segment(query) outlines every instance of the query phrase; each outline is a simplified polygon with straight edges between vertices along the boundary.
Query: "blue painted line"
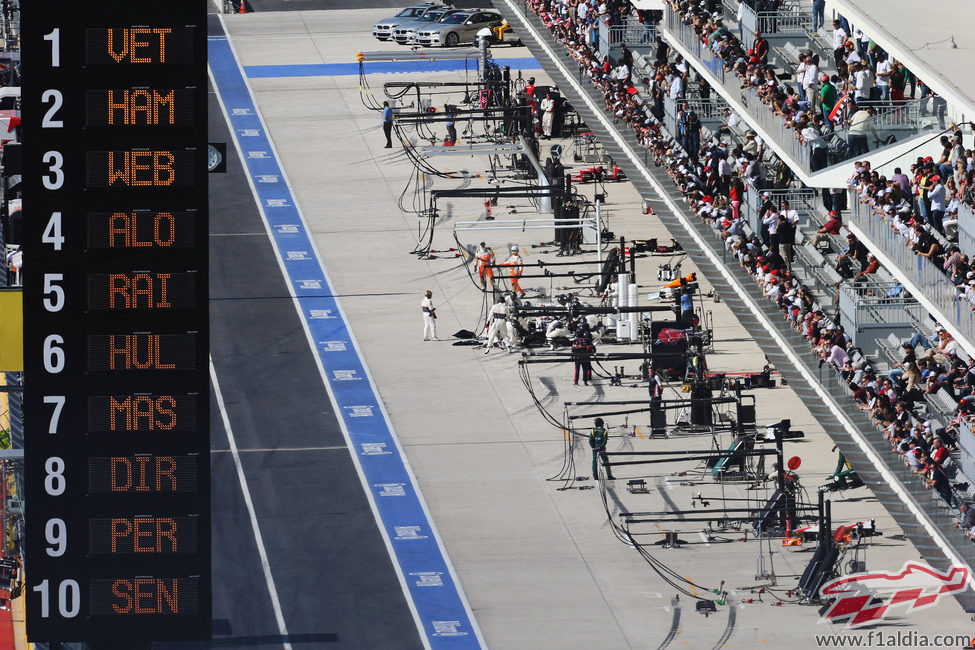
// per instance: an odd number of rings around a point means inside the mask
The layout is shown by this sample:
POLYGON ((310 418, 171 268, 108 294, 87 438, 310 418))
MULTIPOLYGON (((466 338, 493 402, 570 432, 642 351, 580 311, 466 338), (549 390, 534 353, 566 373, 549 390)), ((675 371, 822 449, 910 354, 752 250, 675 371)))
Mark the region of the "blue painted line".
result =
MULTIPOLYGON (((248 78, 308 77, 313 76, 353 76, 359 74, 359 63, 334 63, 330 64, 258 65, 246 66, 244 70, 248 78)), ((363 62, 364 72, 368 74, 463 71, 467 69, 477 72, 478 65, 476 57, 465 60, 410 60, 382 62, 363 62)), ((494 59, 500 67, 508 66, 514 70, 536 70, 542 67, 534 57, 494 59)))
POLYGON ((294 199, 231 44, 226 38, 210 37, 208 58, 213 82, 229 120, 246 172, 251 178, 261 212, 325 374, 325 380, 342 419, 356 462, 392 552, 392 557, 426 643, 433 649, 482 648, 481 634, 443 549, 372 381, 358 351, 349 326, 315 248, 308 229, 294 199))

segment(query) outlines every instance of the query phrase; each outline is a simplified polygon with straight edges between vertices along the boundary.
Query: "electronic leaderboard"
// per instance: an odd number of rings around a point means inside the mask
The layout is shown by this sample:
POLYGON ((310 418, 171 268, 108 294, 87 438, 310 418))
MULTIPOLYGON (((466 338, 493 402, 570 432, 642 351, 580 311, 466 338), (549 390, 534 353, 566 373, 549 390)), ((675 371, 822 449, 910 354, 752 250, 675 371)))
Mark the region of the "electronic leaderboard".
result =
POLYGON ((82 641, 109 647, 141 647, 154 640, 209 639, 211 615, 208 324, 208 273, 206 3, 196 0, 159 3, 108 0, 86 3, 55 0, 22 3, 25 233, 24 238, 26 588, 28 637, 32 641, 82 641))

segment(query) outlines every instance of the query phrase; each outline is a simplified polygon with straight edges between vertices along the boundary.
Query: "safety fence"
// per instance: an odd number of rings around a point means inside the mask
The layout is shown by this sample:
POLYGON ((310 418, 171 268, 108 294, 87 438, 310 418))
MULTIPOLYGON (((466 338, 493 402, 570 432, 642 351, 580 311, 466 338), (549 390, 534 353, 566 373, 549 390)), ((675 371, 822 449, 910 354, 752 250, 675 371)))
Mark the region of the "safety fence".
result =
POLYGON ((743 216, 753 231, 757 232, 761 231, 761 216, 760 209, 764 200, 762 195, 767 193, 777 210, 783 201, 787 201, 791 209, 795 209, 800 213, 812 211, 816 206, 816 193, 814 189, 808 188, 794 189, 796 188, 762 190, 750 185, 746 190, 743 208, 743 216))
POLYGON ((914 323, 922 319, 925 312, 922 306, 913 297, 904 297, 902 288, 892 282, 878 282, 871 278, 864 282, 845 282, 840 285, 839 302, 840 319, 845 331, 852 336, 854 343, 869 355, 877 354, 877 339, 885 339, 892 333, 902 339, 911 336, 914 331, 914 323))
POLYGON ((967 477, 975 477, 975 433, 972 428, 972 423, 965 418, 961 418, 958 429, 958 438, 960 454, 960 468, 963 474, 967 477))
POLYGON ((892 224, 885 215, 875 213, 870 206, 860 203, 856 193, 850 192, 849 203, 851 207, 851 220, 864 234, 870 247, 881 251, 900 273, 907 277, 936 308, 938 320, 946 324, 950 323, 963 335, 970 345, 975 344, 975 315, 969 302, 959 298, 957 289, 945 273, 943 268, 924 257, 916 254, 907 244, 907 240, 892 228, 892 224))
POLYGON ((638 24, 613 25, 606 28, 601 26, 600 31, 601 39, 603 34, 610 45, 626 44, 628 46, 638 46, 643 45, 648 46, 655 45, 657 34, 657 29, 656 25, 650 23, 638 24))
POLYGON ((969 205, 965 203, 959 203, 958 208, 958 244, 962 253, 968 255, 971 260, 975 254, 975 213, 969 205))
POLYGON ((793 5, 782 10, 758 12, 746 3, 742 8, 742 28, 745 34, 752 34, 756 29, 764 35, 770 35, 783 36, 791 34, 804 36, 812 30, 812 13, 808 11, 801 11, 799 5, 793 5))

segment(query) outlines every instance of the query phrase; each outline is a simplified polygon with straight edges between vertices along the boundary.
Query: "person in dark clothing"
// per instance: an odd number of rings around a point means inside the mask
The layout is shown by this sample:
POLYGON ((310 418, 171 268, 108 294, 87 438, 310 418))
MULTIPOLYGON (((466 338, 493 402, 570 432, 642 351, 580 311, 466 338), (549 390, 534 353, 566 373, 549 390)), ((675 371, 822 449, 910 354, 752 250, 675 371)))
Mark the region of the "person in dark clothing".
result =
MULTIPOLYGON (((594 480, 598 480, 598 460, 600 455, 605 453, 608 440, 608 432, 604 427, 604 423, 602 418, 596 418, 589 437, 589 444, 592 450, 592 474, 594 480)), ((608 480, 614 480, 611 469, 608 465, 606 467, 608 480)))
POLYGON ((656 63, 666 62, 668 59, 669 49, 670 49, 668 45, 661 36, 658 35, 655 56, 656 63))
POLYGON ((752 48, 754 55, 762 65, 766 65, 770 47, 768 40, 763 38, 760 31, 755 30, 754 35, 755 37, 752 48))
POLYGON ((448 112, 445 119, 445 124, 447 132, 446 140, 453 143, 457 142, 457 134, 455 124, 456 115, 452 112, 448 112))
POLYGON ((927 478, 925 484, 928 489, 934 489, 946 503, 949 507, 953 507, 953 495, 949 480, 944 470, 938 464, 932 464, 927 478))
POLYGON ((572 348, 572 354, 575 366, 574 381, 574 385, 578 385, 580 370, 582 371, 583 380, 585 385, 589 385, 591 379, 592 371, 591 359, 595 349, 591 332, 588 323, 583 323, 577 328, 576 335, 573 341, 572 348))
POLYGON ((382 118, 382 124, 386 140, 385 148, 392 148, 391 135, 393 123, 393 112, 388 101, 383 101, 382 118))
POLYGON ((700 146, 701 124, 695 112, 691 110, 687 115, 684 124, 684 129, 685 147, 691 156, 696 156, 700 150, 700 146))
POLYGON ((914 228, 918 238, 916 243, 914 244, 913 249, 918 255, 925 257, 936 263, 940 263, 940 246, 936 239, 926 230, 917 223, 914 228))
POLYGON ((625 44, 621 44, 619 56, 623 63, 625 63, 628 69, 632 71, 633 67, 633 55, 631 51, 627 48, 625 44))
POLYGON ((786 218, 784 214, 780 214, 776 234, 777 232, 778 241, 781 247, 781 254, 785 262, 786 269, 791 272, 791 266, 793 259, 793 252, 795 241, 795 226, 786 218))
POLYGON ((864 270, 869 264, 867 257, 868 252, 865 246, 853 233, 847 234, 848 246, 836 259, 839 261, 846 259, 856 260, 860 266, 860 271, 864 270))

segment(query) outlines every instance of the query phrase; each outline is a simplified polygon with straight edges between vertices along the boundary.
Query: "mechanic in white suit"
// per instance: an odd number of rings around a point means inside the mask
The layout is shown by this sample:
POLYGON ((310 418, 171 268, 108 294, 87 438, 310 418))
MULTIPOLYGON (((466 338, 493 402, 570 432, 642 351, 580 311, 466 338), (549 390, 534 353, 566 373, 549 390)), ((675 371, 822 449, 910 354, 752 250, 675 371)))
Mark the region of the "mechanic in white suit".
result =
POLYGON ((499 297, 489 312, 488 337, 485 347, 484 354, 488 354, 491 350, 495 342, 500 342, 503 347, 507 348, 507 344, 505 341, 507 337, 507 327, 508 307, 504 297, 499 297))
POLYGON ((421 310, 424 322, 423 335, 423 340, 427 341, 431 340, 438 341, 436 330, 436 318, 435 307, 433 306, 432 299, 433 292, 427 289, 421 302, 421 310))

